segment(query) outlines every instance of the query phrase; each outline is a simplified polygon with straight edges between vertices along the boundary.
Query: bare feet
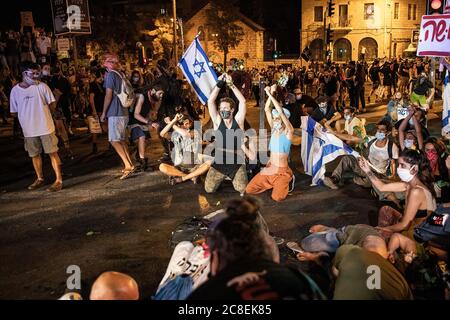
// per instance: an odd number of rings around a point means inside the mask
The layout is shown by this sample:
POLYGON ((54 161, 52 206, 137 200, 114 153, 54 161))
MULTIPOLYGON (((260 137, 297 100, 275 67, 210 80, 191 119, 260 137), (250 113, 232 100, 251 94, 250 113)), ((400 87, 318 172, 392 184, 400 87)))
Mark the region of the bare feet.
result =
POLYGON ((124 169, 123 172, 122 177, 121 175, 120 180, 124 180, 131 176, 136 170, 136 167, 132 166, 134 167, 124 169))

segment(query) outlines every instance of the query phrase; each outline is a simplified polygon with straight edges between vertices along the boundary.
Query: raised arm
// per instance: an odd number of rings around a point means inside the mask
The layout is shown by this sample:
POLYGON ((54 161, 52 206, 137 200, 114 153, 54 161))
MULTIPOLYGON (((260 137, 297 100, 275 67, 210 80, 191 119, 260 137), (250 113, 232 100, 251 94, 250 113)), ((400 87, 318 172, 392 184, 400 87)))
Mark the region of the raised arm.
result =
POLYGON ((166 127, 160 132, 160 136, 167 139, 168 137, 169 132, 171 129, 180 118, 178 114, 171 120, 171 121, 167 123, 166 127))
POLYGON ((265 90, 269 98, 272 102, 274 104, 275 108, 278 112, 285 126, 288 133, 288 134, 292 135, 294 131, 294 129, 292 125, 289 120, 284 113, 283 109, 281 105, 273 96, 270 90, 270 87, 266 87, 266 89, 265 90))
POLYGON ((220 116, 218 112, 217 107, 216 100, 221 89, 224 85, 225 85, 223 80, 225 76, 225 73, 218 78, 218 81, 216 85, 212 91, 208 100, 208 111, 212 122, 217 126, 220 124, 220 116))
POLYGON ((233 83, 231 77, 227 75, 228 81, 230 84, 229 86, 232 91, 238 100, 239 104, 238 105, 238 111, 236 114, 235 118, 239 125, 240 124, 243 128, 243 125, 245 121, 246 113, 247 113, 246 100, 242 93, 241 92, 233 83))
POLYGON ((273 122, 271 110, 271 106, 272 104, 271 99, 267 99, 265 105, 265 113, 267 121, 271 129, 273 128, 273 122))
POLYGON ((367 160, 363 157, 359 157, 359 164, 360 168, 364 171, 370 180, 373 186, 381 192, 385 193, 386 192, 406 192, 407 188, 407 184, 403 182, 389 183, 386 184, 376 177, 376 175, 372 172, 367 160))
POLYGON ((404 144, 406 127, 409 121, 414 114, 414 110, 410 109, 408 109, 409 113, 407 117, 403 119, 403 120, 398 130, 399 135, 399 139, 400 149, 403 151, 405 149, 405 145, 404 144))
POLYGON ((423 150, 424 148, 424 142, 422 133, 422 129, 421 125, 414 115, 412 118, 413 120, 415 131, 416 131, 417 139, 419 150, 423 150))

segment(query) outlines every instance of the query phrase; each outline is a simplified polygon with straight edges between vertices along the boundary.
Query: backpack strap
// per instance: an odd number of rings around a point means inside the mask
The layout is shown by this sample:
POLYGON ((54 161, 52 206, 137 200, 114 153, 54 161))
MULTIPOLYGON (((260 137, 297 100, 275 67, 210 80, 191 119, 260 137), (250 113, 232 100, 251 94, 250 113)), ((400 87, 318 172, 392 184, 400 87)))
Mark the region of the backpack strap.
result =
POLYGON ((372 145, 376 142, 376 139, 372 139, 368 144, 367 149, 367 157, 370 153, 370 149, 372 145))
POLYGON ((390 160, 394 159, 393 158, 393 151, 392 153, 393 147, 393 141, 389 139, 388 142, 388 155, 390 160))

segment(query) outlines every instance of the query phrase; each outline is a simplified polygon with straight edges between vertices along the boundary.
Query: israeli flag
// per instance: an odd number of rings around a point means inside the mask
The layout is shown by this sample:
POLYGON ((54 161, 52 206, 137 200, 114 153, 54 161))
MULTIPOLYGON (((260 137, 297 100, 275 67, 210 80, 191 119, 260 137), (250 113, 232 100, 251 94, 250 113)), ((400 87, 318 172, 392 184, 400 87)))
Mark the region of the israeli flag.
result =
POLYGON ((217 83, 217 76, 210 64, 209 60, 200 43, 197 36, 183 55, 178 64, 179 67, 182 71, 188 81, 194 89, 200 101, 201 101, 204 106, 207 102, 211 92, 217 83))
POLYGON ((312 176, 312 186, 318 186, 324 179, 326 170, 325 165, 342 155, 352 155, 358 158, 360 155, 341 140, 327 131, 324 127, 309 116, 302 116, 301 119, 302 137, 301 150, 301 155, 305 173, 312 176))

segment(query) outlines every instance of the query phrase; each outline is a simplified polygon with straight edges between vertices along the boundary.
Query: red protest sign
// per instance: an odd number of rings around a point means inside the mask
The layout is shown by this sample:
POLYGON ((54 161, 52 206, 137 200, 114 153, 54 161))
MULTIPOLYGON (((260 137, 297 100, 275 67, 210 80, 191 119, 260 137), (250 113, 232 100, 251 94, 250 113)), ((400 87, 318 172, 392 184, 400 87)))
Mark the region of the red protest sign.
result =
POLYGON ((422 17, 418 46, 417 53, 418 56, 434 56, 441 57, 450 56, 450 14, 445 14, 441 15, 426 15, 422 17))

